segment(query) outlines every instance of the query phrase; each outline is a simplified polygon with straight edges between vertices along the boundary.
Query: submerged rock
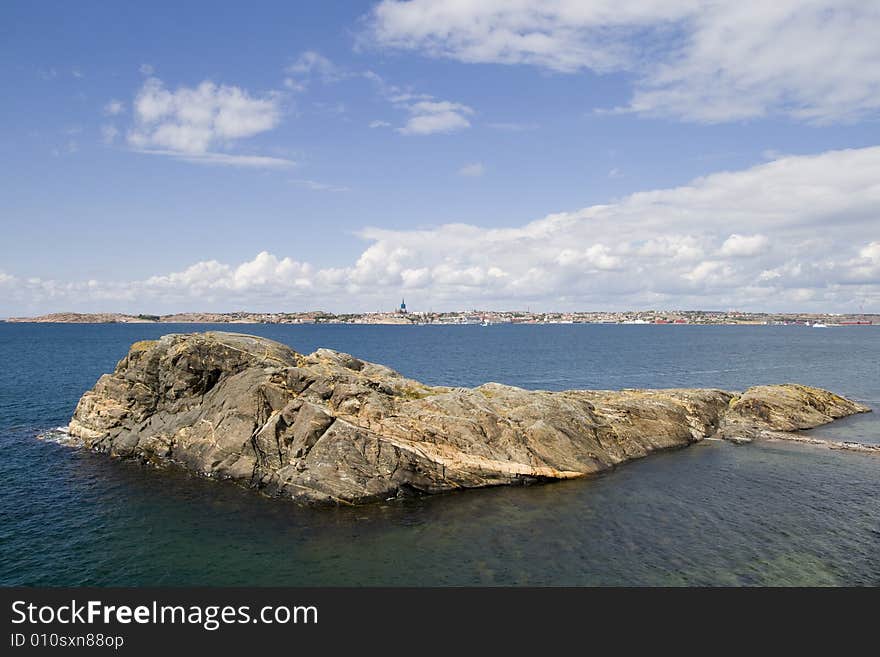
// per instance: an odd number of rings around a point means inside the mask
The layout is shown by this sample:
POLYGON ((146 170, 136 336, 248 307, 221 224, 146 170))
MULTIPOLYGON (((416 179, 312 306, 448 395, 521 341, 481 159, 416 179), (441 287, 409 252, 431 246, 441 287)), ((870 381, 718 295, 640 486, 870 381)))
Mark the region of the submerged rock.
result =
POLYGON ((269 339, 232 333, 169 334, 156 341, 135 342, 112 374, 106 374, 80 399, 68 431, 86 446, 117 456, 176 463, 205 475, 232 479, 271 494, 307 501, 358 503, 417 493, 434 493, 456 489, 572 478, 598 472, 654 451, 683 446, 711 437, 747 440, 817 426, 869 408, 820 389, 791 384, 754 387, 741 394, 710 389, 535 392, 492 382, 475 388, 429 387, 387 368, 324 348, 306 356, 269 339))

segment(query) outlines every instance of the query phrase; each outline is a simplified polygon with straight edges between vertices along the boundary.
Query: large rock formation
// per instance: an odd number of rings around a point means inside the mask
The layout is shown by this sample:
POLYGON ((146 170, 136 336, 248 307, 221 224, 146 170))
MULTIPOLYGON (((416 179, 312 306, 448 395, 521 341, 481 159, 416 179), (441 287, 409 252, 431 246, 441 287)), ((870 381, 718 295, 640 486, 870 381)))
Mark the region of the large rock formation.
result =
POLYGON ((744 393, 695 389, 545 392, 490 383, 473 389, 426 386, 379 365, 326 349, 304 356, 275 341, 239 334, 213 332, 170 336, 134 344, 112 374, 106 374, 80 399, 68 432, 90 448, 157 462, 172 461, 205 475, 235 480, 271 493, 306 501, 364 502, 414 493, 434 493, 453 489, 580 477, 659 450, 684 446, 709 437, 743 439, 813 427, 868 408, 826 391, 792 384, 751 388, 744 393))

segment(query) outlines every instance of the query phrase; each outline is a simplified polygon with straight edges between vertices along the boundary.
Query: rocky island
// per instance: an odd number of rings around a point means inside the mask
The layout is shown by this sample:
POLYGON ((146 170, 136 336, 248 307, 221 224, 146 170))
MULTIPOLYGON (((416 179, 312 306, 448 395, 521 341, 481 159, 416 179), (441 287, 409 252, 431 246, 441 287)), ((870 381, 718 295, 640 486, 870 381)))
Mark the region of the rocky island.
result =
POLYGON ((798 438, 794 432, 871 409, 830 392, 796 384, 757 386, 740 393, 709 389, 535 392, 492 382, 472 389, 429 386, 405 377, 391 369, 324 348, 305 356, 280 343, 254 336, 221 332, 167 335, 158 340, 135 342, 112 374, 105 374, 80 400, 68 429, 71 438, 88 448, 160 464, 173 463, 207 476, 232 480, 271 494, 301 501, 351 504, 466 488, 567 479, 597 473, 656 451, 685 446, 709 438, 748 441, 763 438, 798 438))

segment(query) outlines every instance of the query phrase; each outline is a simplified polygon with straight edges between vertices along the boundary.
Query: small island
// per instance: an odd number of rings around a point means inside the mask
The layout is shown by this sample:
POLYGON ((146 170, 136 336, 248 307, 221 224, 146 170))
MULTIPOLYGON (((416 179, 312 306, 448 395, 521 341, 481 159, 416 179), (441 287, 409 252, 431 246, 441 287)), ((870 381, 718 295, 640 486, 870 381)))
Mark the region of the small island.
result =
POLYGON ((80 400, 67 431, 74 443, 118 457, 137 458, 157 464, 174 464, 206 476, 235 481, 268 494, 306 502, 353 504, 469 488, 570 479, 598 473, 659 450, 683 447, 709 438, 745 442, 760 439, 787 439, 820 443, 833 448, 875 451, 874 446, 816 441, 794 433, 871 409, 827 391, 795 384, 757 386, 740 393, 713 389, 532 391, 491 382, 475 388, 427 386, 383 366, 324 348, 305 356, 280 343, 260 337, 223 332, 170 335, 133 344, 112 374, 105 374, 80 400))

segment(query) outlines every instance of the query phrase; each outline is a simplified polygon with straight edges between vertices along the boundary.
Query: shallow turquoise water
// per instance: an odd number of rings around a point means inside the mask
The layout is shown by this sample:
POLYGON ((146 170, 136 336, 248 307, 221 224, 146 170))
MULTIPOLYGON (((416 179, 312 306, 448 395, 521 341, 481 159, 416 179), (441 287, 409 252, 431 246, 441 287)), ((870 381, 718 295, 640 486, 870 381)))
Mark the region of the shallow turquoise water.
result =
MULTIPOLYGON (((171 332, 205 329, 191 325, 0 325, 0 477, 0 583, 47 585, 184 585, 657 584, 880 584, 880 457, 783 443, 740 446, 714 442, 649 457, 593 479, 540 486, 473 491, 353 509, 308 509, 171 469, 159 470, 36 439, 38 433, 66 423, 80 394, 124 355, 130 342, 171 332)), ((429 383, 471 385, 493 380, 533 389, 709 386, 736 389, 759 383, 794 381, 827 387, 880 408, 880 328, 860 327, 821 330, 796 327, 595 326, 590 325, 458 327, 244 326, 232 328, 277 339, 305 352, 324 345, 383 363, 429 383)), ((819 437, 880 443, 880 415, 868 414, 810 432, 819 437)))

